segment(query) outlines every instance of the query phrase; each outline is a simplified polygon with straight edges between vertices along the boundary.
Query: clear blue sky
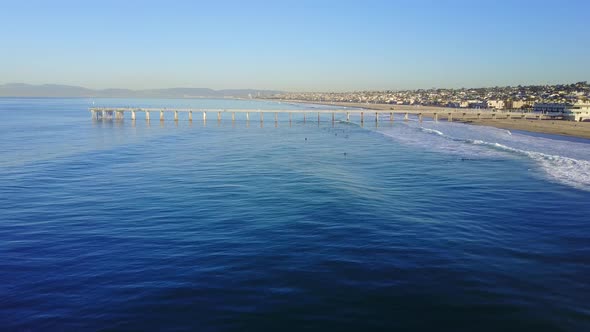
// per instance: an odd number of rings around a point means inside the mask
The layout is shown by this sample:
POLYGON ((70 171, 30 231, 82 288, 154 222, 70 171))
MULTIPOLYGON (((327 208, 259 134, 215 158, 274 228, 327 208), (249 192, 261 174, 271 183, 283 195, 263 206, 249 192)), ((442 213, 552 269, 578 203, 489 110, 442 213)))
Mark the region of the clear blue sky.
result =
POLYGON ((462 87, 573 82, 590 79, 590 0, 536 1, 458 1, 305 1, 59 1, 0 0, 0 84, 9 82, 70 84, 96 88, 154 88, 173 87, 252 88, 303 91, 335 91, 369 89, 402 89, 440 87, 462 87))

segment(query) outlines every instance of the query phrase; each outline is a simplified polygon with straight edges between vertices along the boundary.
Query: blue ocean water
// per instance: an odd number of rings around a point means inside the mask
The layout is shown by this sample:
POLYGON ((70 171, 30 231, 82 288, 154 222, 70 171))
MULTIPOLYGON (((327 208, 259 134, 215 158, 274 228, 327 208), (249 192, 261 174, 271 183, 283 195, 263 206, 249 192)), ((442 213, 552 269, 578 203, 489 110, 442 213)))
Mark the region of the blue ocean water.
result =
POLYGON ((441 122, 366 120, 362 127, 355 117, 352 123, 325 118, 295 116, 291 125, 283 113, 276 124, 268 113, 262 126, 254 113, 249 123, 240 114, 234 123, 226 113, 220 123, 213 114, 205 124, 195 112, 195 121, 156 121, 146 122, 140 113, 138 121, 91 121, 88 106, 104 106, 287 109, 318 107, 237 100, 27 99, 0 98, 0 326, 2 331, 212 331, 341 330, 558 331, 590 331, 590 142, 512 132, 499 129, 441 122))

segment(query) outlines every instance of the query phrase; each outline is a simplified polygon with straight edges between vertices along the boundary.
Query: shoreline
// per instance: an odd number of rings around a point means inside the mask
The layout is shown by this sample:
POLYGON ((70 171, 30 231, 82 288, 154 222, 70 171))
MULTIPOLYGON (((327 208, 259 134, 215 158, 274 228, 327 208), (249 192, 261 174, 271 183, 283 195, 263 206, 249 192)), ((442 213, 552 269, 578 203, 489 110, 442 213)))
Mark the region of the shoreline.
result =
POLYGON ((503 119, 497 120, 483 119, 481 120, 474 120, 456 121, 463 123, 473 125, 494 127, 504 129, 526 131, 526 132, 546 134, 579 138, 590 140, 590 122, 579 122, 560 120, 539 120, 511 119, 507 120, 503 119))
MULTIPOLYGON (((457 119, 452 122, 456 122, 473 125, 487 126, 504 129, 525 131, 529 132, 572 137, 590 139, 590 122, 578 122, 562 120, 542 120, 520 119, 469 119, 463 120, 457 119)), ((449 109, 449 108, 430 106, 404 106, 384 104, 343 103, 328 103, 294 100, 284 100, 283 103, 309 104, 346 107, 379 110, 388 110, 392 109, 397 110, 412 108, 428 111, 449 109)))

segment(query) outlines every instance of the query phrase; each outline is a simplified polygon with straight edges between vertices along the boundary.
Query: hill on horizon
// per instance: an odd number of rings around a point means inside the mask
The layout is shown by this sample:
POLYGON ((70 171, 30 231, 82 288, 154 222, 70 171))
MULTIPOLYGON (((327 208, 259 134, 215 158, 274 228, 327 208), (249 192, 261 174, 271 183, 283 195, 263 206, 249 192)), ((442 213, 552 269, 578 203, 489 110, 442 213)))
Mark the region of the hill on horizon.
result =
POLYGON ((215 97, 217 98, 230 97, 268 96, 283 92, 275 90, 239 89, 231 89, 217 90, 206 88, 184 88, 144 89, 140 90, 109 88, 110 89, 91 89, 78 86, 74 86, 57 84, 48 84, 36 85, 21 83, 8 83, 0 85, 0 97, 96 97, 141 98, 198 98, 215 97))

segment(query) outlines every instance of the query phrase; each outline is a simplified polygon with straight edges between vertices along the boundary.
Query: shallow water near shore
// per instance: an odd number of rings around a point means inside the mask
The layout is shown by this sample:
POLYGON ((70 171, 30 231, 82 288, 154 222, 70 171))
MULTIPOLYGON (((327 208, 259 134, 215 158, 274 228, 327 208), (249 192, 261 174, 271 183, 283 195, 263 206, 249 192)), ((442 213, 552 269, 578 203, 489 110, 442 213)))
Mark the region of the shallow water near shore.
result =
POLYGON ((25 99, 0 98, 0 282, 0 326, 9 331, 42 330, 196 330, 203 331, 326 330, 581 331, 590 329, 590 190, 590 144, 458 123, 387 120, 348 123, 325 114, 318 125, 316 116, 295 115, 291 124, 283 113, 276 123, 270 113, 261 124, 256 114, 248 123, 241 114, 234 123, 226 113, 220 123, 211 114, 206 124, 195 114, 195 120, 165 121, 92 121, 87 107, 96 106, 293 109, 307 106, 240 100, 25 99))

